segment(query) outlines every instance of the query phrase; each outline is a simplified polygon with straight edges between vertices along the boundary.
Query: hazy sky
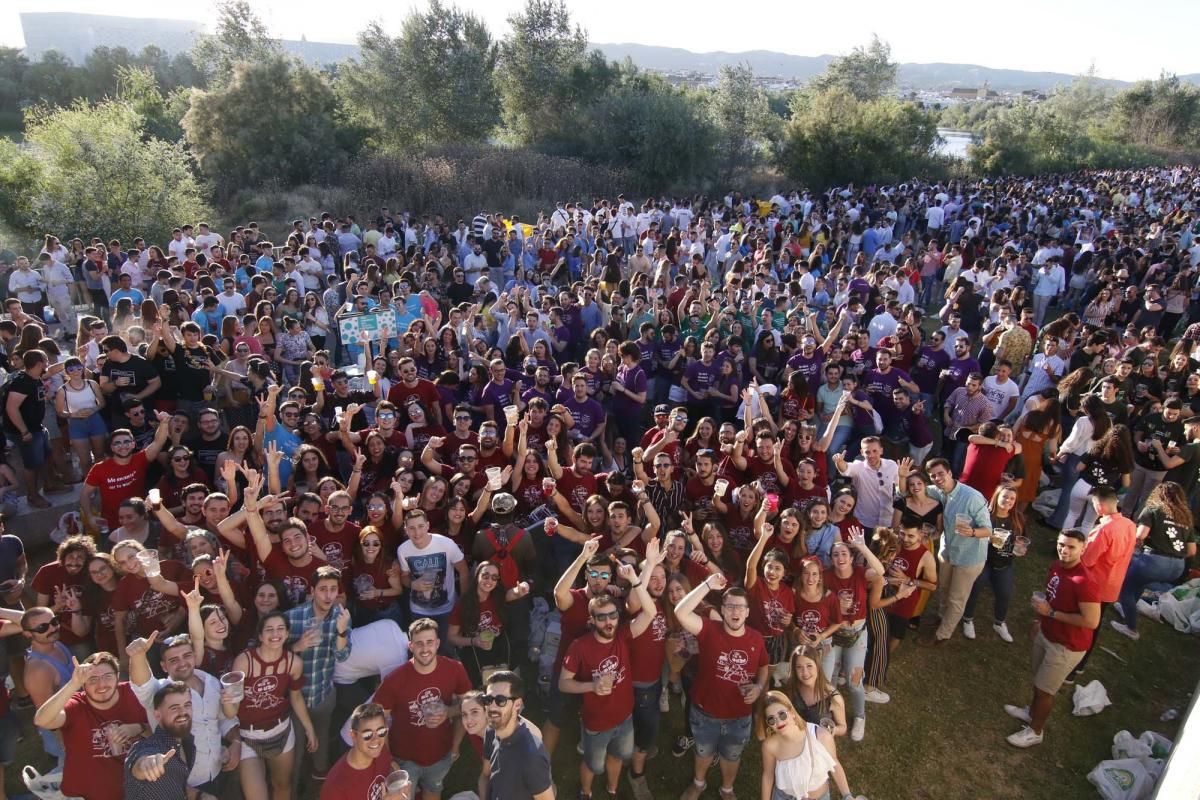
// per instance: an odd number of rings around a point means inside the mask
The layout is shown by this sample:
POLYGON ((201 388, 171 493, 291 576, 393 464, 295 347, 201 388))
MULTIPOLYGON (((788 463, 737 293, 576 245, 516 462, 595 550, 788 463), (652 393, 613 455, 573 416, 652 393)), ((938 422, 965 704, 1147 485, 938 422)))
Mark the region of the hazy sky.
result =
MULTIPOLYGON (((1131 5, 1124 0, 1017 0, 996 4, 956 3, 905 3, 862 0, 855 2, 740 4, 724 2, 665 3, 619 0, 597 3, 568 0, 574 16, 593 42, 626 42, 679 47, 697 52, 770 50, 800 55, 838 54, 868 41, 873 32, 891 44, 896 61, 973 63, 991 67, 1082 73, 1094 63, 1099 76, 1130 80, 1157 77, 1161 70, 1182 74, 1200 72, 1200 54, 1192 37, 1200 24, 1200 0, 1152 0, 1131 5)), ((370 19, 378 18, 393 32, 415 3, 404 1, 386 4, 361 0, 252 0, 252 4, 276 37, 351 42, 370 19)), ((0 0, 0 45, 21 46, 19 11, 66 11, 190 19, 212 18, 214 5, 210 0, 190 2, 135 0, 0 0)), ((504 34, 507 16, 520 8, 524 0, 458 0, 457 5, 481 15, 496 36, 504 34)))

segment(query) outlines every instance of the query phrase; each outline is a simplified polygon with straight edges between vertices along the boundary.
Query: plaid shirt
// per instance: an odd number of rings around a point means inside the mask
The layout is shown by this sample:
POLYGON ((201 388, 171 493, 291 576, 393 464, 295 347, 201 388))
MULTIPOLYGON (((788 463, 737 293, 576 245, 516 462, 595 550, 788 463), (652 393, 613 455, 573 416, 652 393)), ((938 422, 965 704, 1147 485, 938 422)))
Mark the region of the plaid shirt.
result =
MULTIPOLYGON (((346 647, 337 650, 336 605, 320 624, 322 629, 322 637, 320 643, 302 652, 304 683, 302 694, 308 707, 312 708, 320 704, 333 690, 335 663, 344 661, 350 656, 351 648, 347 629, 346 647)), ((313 602, 309 602, 285 612, 289 625, 289 645, 295 644, 303 635, 310 624, 317 620, 313 602)))
POLYGON ((949 412, 951 421, 950 430, 951 435, 956 435, 962 428, 971 428, 991 419, 994 413, 991 403, 981 390, 973 396, 969 396, 965 387, 959 387, 953 391, 946 403, 946 408, 949 412))

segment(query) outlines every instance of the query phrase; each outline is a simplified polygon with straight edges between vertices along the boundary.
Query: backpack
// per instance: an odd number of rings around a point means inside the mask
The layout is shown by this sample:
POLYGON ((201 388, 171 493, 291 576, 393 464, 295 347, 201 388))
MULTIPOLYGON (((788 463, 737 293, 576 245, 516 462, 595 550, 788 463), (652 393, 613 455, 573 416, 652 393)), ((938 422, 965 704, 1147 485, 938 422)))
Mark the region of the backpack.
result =
POLYGON ((493 547, 495 553, 486 560, 496 563, 500 570, 501 585, 507 588, 513 588, 521 580, 519 567, 510 552, 527 532, 522 528, 516 529, 508 539, 507 543, 501 543, 494 527, 488 527, 485 531, 489 541, 493 547))

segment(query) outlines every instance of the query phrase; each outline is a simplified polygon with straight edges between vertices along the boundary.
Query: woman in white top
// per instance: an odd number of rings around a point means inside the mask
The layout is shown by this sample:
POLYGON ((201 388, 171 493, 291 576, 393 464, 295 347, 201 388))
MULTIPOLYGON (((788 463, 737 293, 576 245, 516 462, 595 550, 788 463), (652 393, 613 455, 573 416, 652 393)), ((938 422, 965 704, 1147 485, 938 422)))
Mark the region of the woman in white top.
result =
POLYGON ((71 447, 79 462, 80 471, 86 474, 91 464, 103 460, 108 430, 100 412, 104 406, 104 399, 98 383, 86 377, 82 361, 76 357, 69 357, 64 361, 65 381, 53 396, 58 417, 68 419, 68 436, 71 447))
POLYGON ((845 773, 837 758, 834 738, 824 727, 804 722, 784 692, 768 691, 764 704, 756 714, 755 724, 757 737, 762 741, 762 767, 761 800, 831 800, 831 780, 842 800, 853 800, 845 773))

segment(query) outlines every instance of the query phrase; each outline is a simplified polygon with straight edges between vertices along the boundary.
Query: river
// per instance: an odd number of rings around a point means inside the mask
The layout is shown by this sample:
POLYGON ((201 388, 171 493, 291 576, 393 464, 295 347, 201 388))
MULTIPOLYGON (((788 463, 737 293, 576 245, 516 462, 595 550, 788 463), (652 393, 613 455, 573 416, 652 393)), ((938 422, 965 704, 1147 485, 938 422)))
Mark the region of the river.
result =
POLYGON ((966 159, 968 147, 973 143, 974 137, 970 132, 939 128, 938 133, 944 141, 937 148, 937 153, 960 159, 966 159))

